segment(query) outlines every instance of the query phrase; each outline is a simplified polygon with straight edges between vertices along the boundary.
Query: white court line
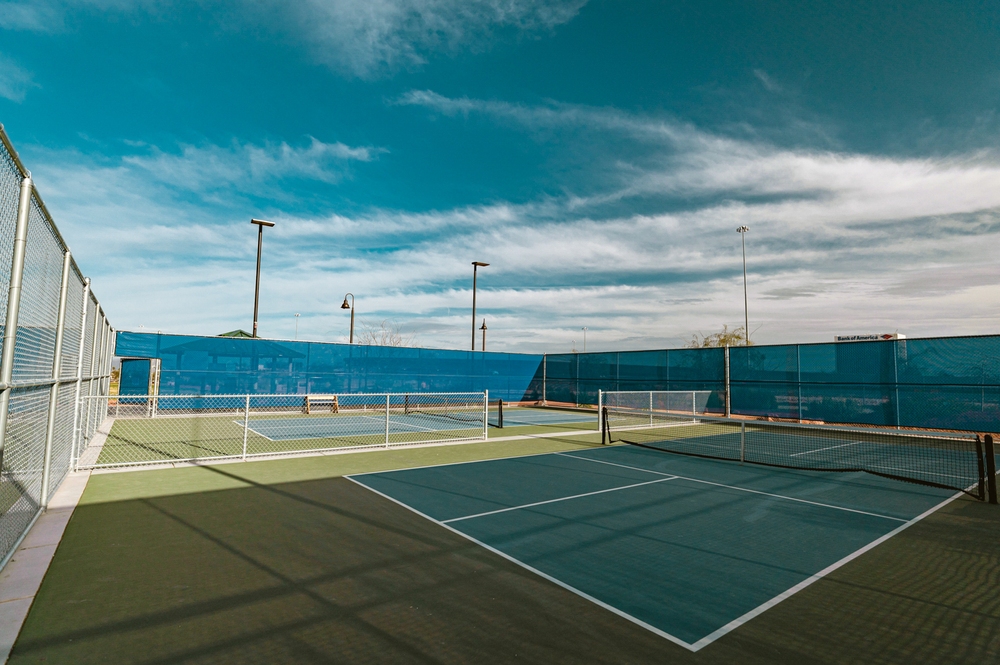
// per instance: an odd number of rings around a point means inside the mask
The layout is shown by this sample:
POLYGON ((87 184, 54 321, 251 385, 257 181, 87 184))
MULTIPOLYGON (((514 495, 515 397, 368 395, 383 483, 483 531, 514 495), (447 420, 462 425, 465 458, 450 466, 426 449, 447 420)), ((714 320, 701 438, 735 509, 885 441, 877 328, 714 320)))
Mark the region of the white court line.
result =
POLYGON ((697 651, 737 628, 817 581, 857 558, 935 512, 949 503, 963 495, 959 492, 921 514, 904 523, 900 526, 811 576, 768 601, 723 626, 695 642, 691 647, 691 651, 697 651))
MULTIPOLYGON (((677 475, 673 478, 750 493, 767 496, 784 500, 812 505, 842 511, 865 515, 900 522, 906 522, 905 519, 824 503, 811 501, 799 498, 776 494, 694 478, 677 475)), ((643 468, 588 458, 565 453, 557 452, 556 455, 597 463, 604 464, 666 476, 673 475, 643 468)))
POLYGON ((593 603, 659 636, 692 652, 701 648, 686 642, 627 613, 525 563, 455 528, 443 523, 400 501, 368 486, 350 476, 343 476, 348 480, 402 507, 431 522, 435 523, 457 535, 527 570, 552 583, 593 603))
POLYGON ((472 519, 517 510, 590 496, 617 491, 674 480, 677 476, 662 478, 655 480, 618 487, 589 492, 542 501, 511 507, 455 518, 445 520, 441 520, 441 524, 448 524, 454 522, 472 519))
POLYGON ((823 451, 844 447, 858 445, 864 443, 864 441, 856 441, 854 442, 846 443, 802 452, 789 455, 791 457, 810 454, 823 451))

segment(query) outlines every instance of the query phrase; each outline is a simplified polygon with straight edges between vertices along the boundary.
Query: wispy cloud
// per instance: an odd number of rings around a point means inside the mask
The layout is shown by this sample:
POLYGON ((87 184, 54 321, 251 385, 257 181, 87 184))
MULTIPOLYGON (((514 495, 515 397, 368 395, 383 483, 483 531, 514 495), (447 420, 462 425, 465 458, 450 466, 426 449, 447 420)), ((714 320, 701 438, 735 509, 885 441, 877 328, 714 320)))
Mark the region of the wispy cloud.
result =
POLYGON ((41 86, 34 82, 31 73, 23 69, 13 60, 0 53, 0 97, 19 103, 24 100, 29 89, 41 86))
POLYGON ((145 154, 125 156, 122 160, 124 164, 146 172, 158 182, 195 192, 216 190, 223 188, 246 192, 259 192, 261 187, 284 179, 303 179, 329 183, 339 182, 345 175, 349 162, 369 162, 387 150, 373 147, 351 147, 339 142, 325 143, 311 137, 307 146, 294 147, 285 142, 257 145, 235 141, 228 146, 210 145, 197 146, 183 145, 178 152, 166 152, 152 145, 145 154))
POLYGON ((275 12, 282 17, 290 17, 298 34, 304 35, 311 44, 317 58, 334 68, 353 76, 371 78, 402 68, 409 68, 423 64, 432 53, 452 53, 462 49, 483 50, 499 30, 512 30, 522 34, 536 34, 567 22, 575 16, 587 0, 342 0, 334 3, 324 0, 306 0, 292 5, 285 3, 275 4, 275 12))

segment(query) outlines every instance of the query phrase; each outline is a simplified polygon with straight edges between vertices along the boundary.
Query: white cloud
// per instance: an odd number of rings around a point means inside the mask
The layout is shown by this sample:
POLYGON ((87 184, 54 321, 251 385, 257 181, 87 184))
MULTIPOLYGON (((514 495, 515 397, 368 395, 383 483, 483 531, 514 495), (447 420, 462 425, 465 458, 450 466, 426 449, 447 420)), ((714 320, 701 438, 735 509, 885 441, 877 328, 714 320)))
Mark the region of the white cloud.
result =
POLYGON ((22 68, 10 58, 0 54, 0 97, 19 103, 24 100, 29 89, 40 86, 34 82, 30 73, 22 68))
POLYGON ((125 156, 122 161, 127 165, 143 170, 160 182, 191 191, 202 191, 223 188, 234 188, 240 191, 258 191, 261 185, 270 181, 297 178, 329 183, 336 183, 344 177, 346 165, 352 161, 369 162, 386 150, 367 147, 351 147, 339 142, 326 144, 312 137, 308 146, 297 148, 283 142, 260 145, 244 144, 235 141, 228 146, 209 145, 199 146, 183 145, 179 154, 165 152, 155 147, 151 148, 150 154, 125 156))
POLYGON ((421 65, 430 54, 438 52, 450 53, 462 49, 481 50, 497 30, 510 29, 529 34, 547 30, 571 20, 587 0, 583 0, 307 0, 299 3, 276 5, 275 14, 292 18, 297 32, 308 39, 320 60, 346 73, 363 78, 374 77, 388 71, 421 65))

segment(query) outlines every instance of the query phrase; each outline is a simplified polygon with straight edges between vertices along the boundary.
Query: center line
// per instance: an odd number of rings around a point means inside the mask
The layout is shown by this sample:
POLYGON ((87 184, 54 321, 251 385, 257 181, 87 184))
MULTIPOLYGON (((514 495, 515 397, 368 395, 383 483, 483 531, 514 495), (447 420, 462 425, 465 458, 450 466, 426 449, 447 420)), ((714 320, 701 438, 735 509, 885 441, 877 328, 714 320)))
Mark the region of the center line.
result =
POLYGON ((677 478, 676 476, 670 476, 651 481, 585 493, 537 502, 460 517, 440 521, 445 524, 511 511, 517 510, 574 499, 589 496, 633 488, 673 480, 677 478))

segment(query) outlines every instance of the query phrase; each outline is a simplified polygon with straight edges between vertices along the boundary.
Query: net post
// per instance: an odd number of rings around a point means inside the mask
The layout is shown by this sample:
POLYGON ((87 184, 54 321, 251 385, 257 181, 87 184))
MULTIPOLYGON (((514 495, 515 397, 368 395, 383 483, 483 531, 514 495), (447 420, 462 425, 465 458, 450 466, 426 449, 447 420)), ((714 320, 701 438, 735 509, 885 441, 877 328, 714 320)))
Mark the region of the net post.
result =
POLYGON ((602 423, 601 430, 601 445, 609 445, 611 442, 608 421, 607 407, 603 406, 600 419, 602 423))
MULTIPOLYGON (((245 397, 243 432, 242 451, 242 458, 244 462, 247 457, 248 430, 250 405, 250 394, 248 393, 245 397)), ((307 403, 308 405, 308 396, 306 396, 307 403)))
POLYGON ((483 394, 484 394, 483 411, 483 441, 487 440, 488 436, 488 417, 489 397, 489 393, 486 389, 483 394))
POLYGON ((603 442, 603 431, 604 413, 603 392, 600 388, 598 391, 598 421, 599 429, 602 433, 602 444, 603 442))
POLYGON ((390 396, 391 395, 387 393, 385 397, 385 447, 388 448, 389 446, 389 431, 390 429, 389 422, 390 396))
POLYGON ((503 402, 502 398, 498 400, 498 428, 502 429, 504 427, 503 418, 503 402))
POLYGON ((977 433, 975 439, 976 456, 978 476, 977 489, 976 497, 980 500, 986 500, 986 477, 984 463, 984 446, 982 436, 977 433))
POLYGON ((741 421, 740 426, 740 462, 742 465, 745 461, 745 423, 741 421))
POLYGON ((994 505, 998 504, 996 478, 996 473, 995 450, 993 436, 986 433, 984 450, 985 454, 987 491, 989 503, 994 505))

